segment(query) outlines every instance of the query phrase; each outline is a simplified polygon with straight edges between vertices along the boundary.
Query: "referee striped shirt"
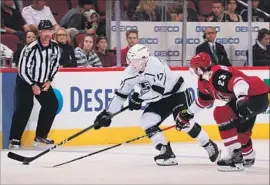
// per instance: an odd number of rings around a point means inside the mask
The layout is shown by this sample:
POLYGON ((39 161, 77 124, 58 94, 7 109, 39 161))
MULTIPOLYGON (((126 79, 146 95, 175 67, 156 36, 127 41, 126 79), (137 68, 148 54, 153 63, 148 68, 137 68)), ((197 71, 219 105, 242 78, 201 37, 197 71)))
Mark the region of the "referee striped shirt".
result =
POLYGON ((48 81, 52 81, 59 68, 59 62, 61 54, 60 49, 56 41, 52 40, 50 42, 49 46, 45 47, 43 47, 39 38, 37 40, 25 46, 21 52, 18 67, 18 73, 21 78, 30 85, 34 85, 36 83, 44 83, 48 81))

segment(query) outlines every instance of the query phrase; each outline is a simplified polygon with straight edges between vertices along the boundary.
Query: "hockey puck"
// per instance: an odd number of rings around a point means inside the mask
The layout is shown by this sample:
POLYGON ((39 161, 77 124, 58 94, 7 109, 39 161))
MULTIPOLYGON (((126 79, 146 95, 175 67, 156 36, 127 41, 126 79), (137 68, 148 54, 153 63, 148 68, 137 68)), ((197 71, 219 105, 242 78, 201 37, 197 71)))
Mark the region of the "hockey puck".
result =
POLYGON ((25 165, 29 165, 29 162, 24 162, 21 164, 25 165))

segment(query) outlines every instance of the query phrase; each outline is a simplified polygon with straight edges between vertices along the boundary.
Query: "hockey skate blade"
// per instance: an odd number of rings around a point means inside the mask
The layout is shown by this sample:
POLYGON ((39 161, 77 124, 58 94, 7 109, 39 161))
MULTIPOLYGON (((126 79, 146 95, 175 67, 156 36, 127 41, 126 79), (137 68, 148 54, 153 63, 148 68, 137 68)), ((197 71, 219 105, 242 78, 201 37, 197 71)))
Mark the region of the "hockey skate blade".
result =
POLYGON ((159 159, 155 161, 157 165, 162 166, 171 166, 178 165, 178 161, 177 163, 176 159, 172 158, 170 159, 165 160, 163 159, 159 159))
POLYGON ((230 172, 243 171, 244 169, 244 168, 243 164, 235 164, 235 167, 229 166, 218 166, 218 171, 225 172, 230 172))
POLYGON ((242 165, 246 168, 250 168, 253 167, 254 163, 255 163, 255 159, 251 159, 247 160, 244 160, 244 164, 242 165))

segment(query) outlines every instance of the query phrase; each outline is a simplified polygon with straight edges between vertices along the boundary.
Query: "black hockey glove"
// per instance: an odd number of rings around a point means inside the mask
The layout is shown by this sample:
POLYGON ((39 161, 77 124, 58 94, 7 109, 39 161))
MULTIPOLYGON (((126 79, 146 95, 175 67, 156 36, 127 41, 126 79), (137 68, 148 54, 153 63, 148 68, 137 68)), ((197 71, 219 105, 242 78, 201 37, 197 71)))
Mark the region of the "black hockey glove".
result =
POLYGON ((102 127, 109 127, 111 123, 112 119, 111 121, 111 113, 110 113, 105 110, 103 110, 96 118, 94 122, 94 129, 96 130, 101 128, 102 127))
POLYGON ((243 118, 247 118, 251 116, 252 116, 253 111, 249 108, 249 100, 248 96, 239 96, 239 97, 236 102, 237 112, 238 110, 239 117, 243 118))
POLYGON ((183 129, 184 128, 189 126, 189 121, 194 118, 194 114, 189 112, 188 109, 183 109, 185 110, 180 111, 176 119, 176 129, 179 130, 183 129))
POLYGON ((129 110, 133 111, 134 110, 140 110, 142 105, 143 100, 139 98, 139 93, 135 92, 134 92, 131 97, 129 101, 129 110))

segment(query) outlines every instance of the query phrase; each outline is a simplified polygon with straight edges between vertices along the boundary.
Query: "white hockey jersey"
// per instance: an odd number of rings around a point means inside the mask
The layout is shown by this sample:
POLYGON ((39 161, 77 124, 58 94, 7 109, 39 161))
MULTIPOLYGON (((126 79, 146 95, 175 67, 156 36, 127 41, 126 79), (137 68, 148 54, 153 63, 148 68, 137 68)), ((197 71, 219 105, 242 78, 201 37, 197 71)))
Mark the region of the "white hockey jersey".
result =
POLYGON ((129 66, 125 69, 124 73, 124 77, 120 85, 119 89, 115 92, 115 96, 112 99, 107 109, 110 113, 114 113, 118 111, 121 107, 134 87, 139 87, 140 91, 140 96, 139 98, 143 99, 147 103, 159 101, 161 99, 170 96, 176 92, 180 92, 185 90, 184 79, 179 75, 177 75, 171 71, 168 65, 158 58, 153 56, 150 56, 146 66, 145 70, 141 73, 136 72, 133 68, 129 66))

